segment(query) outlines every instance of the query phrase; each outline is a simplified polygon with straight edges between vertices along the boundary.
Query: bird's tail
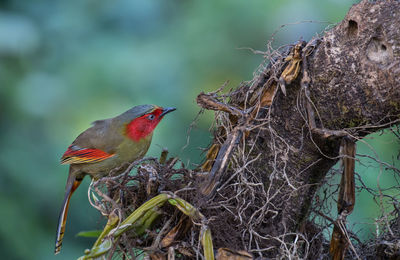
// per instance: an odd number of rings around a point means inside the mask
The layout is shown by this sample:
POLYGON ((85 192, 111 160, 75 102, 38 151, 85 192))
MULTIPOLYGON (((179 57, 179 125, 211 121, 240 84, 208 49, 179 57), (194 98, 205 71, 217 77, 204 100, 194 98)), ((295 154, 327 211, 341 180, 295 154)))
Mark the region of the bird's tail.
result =
POLYGON ((66 223, 67 216, 69 205, 70 199, 73 193, 80 184, 82 181, 82 179, 76 179, 75 174, 71 174, 72 172, 71 167, 70 169, 69 175, 68 177, 65 191, 65 195, 60 213, 58 223, 55 246, 55 254, 58 254, 60 252, 62 245, 66 223))

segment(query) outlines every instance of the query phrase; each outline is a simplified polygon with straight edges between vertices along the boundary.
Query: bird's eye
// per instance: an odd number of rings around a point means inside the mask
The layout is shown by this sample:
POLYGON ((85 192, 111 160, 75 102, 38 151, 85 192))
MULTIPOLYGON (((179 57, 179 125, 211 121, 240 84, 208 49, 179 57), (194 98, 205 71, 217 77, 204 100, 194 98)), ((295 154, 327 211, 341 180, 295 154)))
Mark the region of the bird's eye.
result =
POLYGON ((155 116, 152 114, 150 114, 147 118, 150 120, 154 120, 155 116))

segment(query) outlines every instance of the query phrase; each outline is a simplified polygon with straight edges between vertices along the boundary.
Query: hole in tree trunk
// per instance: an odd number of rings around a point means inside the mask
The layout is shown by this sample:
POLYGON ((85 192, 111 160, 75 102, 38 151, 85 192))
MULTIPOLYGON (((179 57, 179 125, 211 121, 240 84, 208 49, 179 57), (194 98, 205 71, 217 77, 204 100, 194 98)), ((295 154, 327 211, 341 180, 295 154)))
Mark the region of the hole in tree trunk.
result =
POLYGON ((349 20, 348 25, 348 29, 347 33, 349 37, 356 37, 358 33, 358 24, 357 22, 353 20, 349 20))
POLYGON ((372 38, 367 48, 367 56, 370 61, 379 65, 387 66, 388 65, 392 62, 393 58, 393 52, 391 47, 383 38, 377 37, 372 37, 372 38))

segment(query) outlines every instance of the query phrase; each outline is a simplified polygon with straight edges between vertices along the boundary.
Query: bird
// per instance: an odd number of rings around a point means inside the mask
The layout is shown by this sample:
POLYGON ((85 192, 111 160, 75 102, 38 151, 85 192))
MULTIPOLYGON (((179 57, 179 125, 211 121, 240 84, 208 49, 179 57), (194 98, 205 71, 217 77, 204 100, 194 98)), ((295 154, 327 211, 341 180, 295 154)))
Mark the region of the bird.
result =
POLYGON ((109 175, 110 171, 118 167, 142 158, 146 153, 150 145, 154 129, 166 114, 167 114, 177 109, 173 107, 164 108, 154 105, 138 105, 115 117, 103 120, 98 120, 92 123, 92 126, 80 134, 67 149, 61 158, 61 164, 70 165, 69 172, 65 189, 65 193, 58 221, 54 253, 58 254, 61 250, 65 229, 70 199, 75 190, 77 189, 85 176, 89 175, 92 179, 97 180, 105 176, 109 175))

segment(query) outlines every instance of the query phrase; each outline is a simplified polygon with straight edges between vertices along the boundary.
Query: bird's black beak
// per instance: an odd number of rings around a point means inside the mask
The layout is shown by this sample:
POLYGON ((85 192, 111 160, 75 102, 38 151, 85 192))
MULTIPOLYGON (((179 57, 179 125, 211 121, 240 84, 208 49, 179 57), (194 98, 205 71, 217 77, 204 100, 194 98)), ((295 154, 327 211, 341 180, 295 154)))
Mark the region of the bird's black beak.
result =
POLYGON ((163 108, 163 111, 160 115, 160 117, 162 117, 167 114, 171 112, 176 110, 177 109, 173 107, 169 107, 167 108, 163 108))

